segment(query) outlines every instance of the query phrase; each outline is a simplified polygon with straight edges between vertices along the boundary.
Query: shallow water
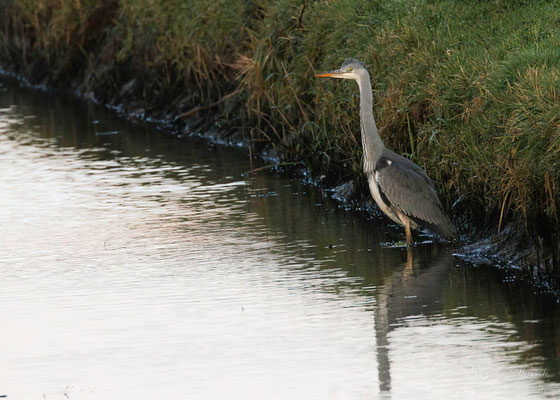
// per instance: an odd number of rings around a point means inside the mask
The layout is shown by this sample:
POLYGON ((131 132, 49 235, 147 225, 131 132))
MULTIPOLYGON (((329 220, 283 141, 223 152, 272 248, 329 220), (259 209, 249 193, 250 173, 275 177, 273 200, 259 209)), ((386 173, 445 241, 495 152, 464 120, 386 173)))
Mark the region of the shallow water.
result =
POLYGON ((216 146, 197 140, 177 140, 152 128, 129 124, 98 107, 18 87, 12 80, 0 80, 0 315, 3 323, 0 344, 0 394, 12 399, 378 399, 535 399, 560 397, 560 315, 558 305, 517 283, 505 282, 506 276, 492 268, 471 266, 455 259, 450 248, 428 242, 417 247, 411 260, 402 248, 385 246, 402 238, 381 222, 344 210, 315 190, 283 176, 241 175, 252 168, 244 150, 216 146))

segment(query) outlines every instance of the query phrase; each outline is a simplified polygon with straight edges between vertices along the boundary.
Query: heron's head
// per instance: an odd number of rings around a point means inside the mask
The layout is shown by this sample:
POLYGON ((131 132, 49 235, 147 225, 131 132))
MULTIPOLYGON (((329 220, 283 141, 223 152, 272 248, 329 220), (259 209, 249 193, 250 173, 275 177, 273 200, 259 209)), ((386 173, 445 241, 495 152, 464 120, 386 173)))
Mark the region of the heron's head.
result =
POLYGON ((320 77, 327 77, 347 79, 353 79, 357 81, 363 77, 369 75, 363 63, 357 60, 353 59, 347 59, 342 65, 339 69, 315 75, 315 76, 320 77))

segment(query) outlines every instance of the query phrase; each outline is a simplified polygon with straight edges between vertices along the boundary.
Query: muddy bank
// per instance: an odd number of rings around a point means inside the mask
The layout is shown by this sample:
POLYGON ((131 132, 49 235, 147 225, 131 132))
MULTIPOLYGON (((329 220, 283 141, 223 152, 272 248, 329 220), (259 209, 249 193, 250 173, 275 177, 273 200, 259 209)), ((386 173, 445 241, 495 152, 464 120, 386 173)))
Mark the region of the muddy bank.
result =
POLYGON ((552 51, 557 47, 557 8, 547 2, 478 4, 467 7, 451 2, 404 8, 397 2, 367 2, 353 1, 318 5, 292 1, 264 5, 242 2, 171 1, 161 5, 146 1, 91 0, 80 2, 61 0, 6 1, 0 7, 0 56, 7 71, 38 87, 69 92, 111 108, 130 118, 151 122, 180 135, 198 135, 220 142, 246 146, 253 155, 265 156, 270 164, 289 163, 311 183, 324 189, 350 208, 370 210, 368 190, 362 173, 355 87, 314 81, 315 69, 332 69, 348 56, 362 59, 370 68, 374 82, 375 115, 387 146, 406 155, 425 168, 436 183, 440 197, 460 231, 462 241, 472 243, 456 252, 470 259, 498 263, 546 287, 558 287, 558 191, 560 180, 557 89, 558 65, 552 51), (528 28, 540 28, 539 44, 525 34, 528 28))

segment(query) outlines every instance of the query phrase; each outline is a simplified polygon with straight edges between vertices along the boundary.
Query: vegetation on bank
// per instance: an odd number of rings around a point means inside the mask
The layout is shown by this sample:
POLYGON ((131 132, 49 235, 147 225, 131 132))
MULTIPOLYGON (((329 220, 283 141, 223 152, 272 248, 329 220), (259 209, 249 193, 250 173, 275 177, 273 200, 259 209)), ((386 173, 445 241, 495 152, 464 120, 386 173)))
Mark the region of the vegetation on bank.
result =
POLYGON ((284 159, 303 159, 314 174, 327 176, 326 185, 352 178, 362 179, 357 87, 351 82, 317 80, 312 74, 338 67, 347 56, 363 60, 373 79, 375 116, 386 145, 408 155, 429 172, 449 210, 491 227, 495 232, 511 221, 535 241, 548 241, 558 248, 560 169, 560 1, 528 0, 282 0, 276 1, 254 0, 6 0, 0 6, 0 57, 32 80, 95 93, 96 98, 158 116, 171 111, 185 125, 210 111, 227 117, 229 128, 242 132, 255 147, 273 146, 284 159))

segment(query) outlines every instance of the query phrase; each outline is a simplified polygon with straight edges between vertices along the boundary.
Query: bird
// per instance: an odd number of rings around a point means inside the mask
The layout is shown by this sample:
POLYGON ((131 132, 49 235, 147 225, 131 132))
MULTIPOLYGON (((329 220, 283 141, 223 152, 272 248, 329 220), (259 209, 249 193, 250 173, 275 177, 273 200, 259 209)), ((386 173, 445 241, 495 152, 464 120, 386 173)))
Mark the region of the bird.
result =
POLYGON ((414 245, 412 230, 423 228, 430 230, 446 240, 453 240, 456 235, 454 226, 445 212, 435 190, 433 182, 423 169, 410 160, 386 148, 378 132, 373 113, 372 98, 372 88, 369 74, 364 64, 356 59, 346 59, 339 69, 314 75, 318 77, 326 77, 356 80, 360 93, 360 117, 361 135, 363 150, 363 168, 367 178, 370 191, 379 208, 392 220, 404 227, 408 248, 414 245))

